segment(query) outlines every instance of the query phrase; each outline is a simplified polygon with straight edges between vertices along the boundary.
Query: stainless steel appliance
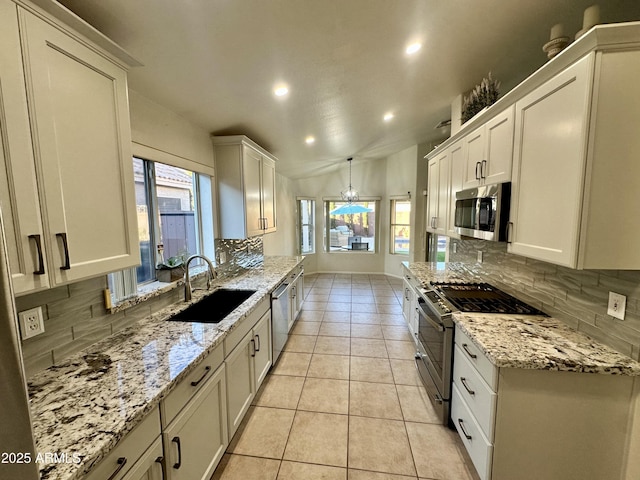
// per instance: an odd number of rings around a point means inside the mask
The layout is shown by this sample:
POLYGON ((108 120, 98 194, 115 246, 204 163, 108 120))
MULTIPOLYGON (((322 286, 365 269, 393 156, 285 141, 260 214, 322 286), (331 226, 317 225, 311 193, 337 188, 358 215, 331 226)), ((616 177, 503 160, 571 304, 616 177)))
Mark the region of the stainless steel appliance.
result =
POLYGON ((289 326, 291 315, 290 286, 289 282, 283 282, 273 292, 271 298, 272 326, 273 363, 275 364, 288 338, 289 326))
POLYGON ((456 232, 461 235, 492 241, 507 241, 511 189, 511 183, 503 183, 499 184, 486 185, 471 189, 456 192, 456 201, 454 227, 456 232))
POLYGON ((450 424, 450 406, 453 363, 454 323, 451 315, 455 312, 496 313, 531 315, 547 315, 541 311, 486 283, 443 283, 434 282, 417 289, 419 295, 417 308, 419 316, 418 333, 418 345, 415 357, 418 371, 431 401, 443 424, 450 424))

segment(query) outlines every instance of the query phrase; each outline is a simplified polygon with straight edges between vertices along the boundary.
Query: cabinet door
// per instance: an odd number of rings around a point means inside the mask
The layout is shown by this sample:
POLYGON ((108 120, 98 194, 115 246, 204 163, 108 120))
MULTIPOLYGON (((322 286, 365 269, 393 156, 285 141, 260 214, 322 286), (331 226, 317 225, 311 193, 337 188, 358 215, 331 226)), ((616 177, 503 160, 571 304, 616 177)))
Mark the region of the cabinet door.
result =
POLYGON ((253 330, 254 352, 254 362, 255 384, 256 392, 262 383, 272 365, 272 350, 271 319, 271 311, 268 311, 255 326, 253 330))
POLYGON ((459 238, 459 234, 456 233, 455 228, 455 215, 456 193, 462 190, 463 186, 465 165, 465 160, 463 154, 463 142, 458 142, 450 147, 450 178, 449 182, 450 188, 450 199, 448 204, 447 219, 447 231, 446 235, 450 237, 459 238))
POLYGON ((262 176, 261 180, 262 202, 262 212, 264 233, 271 233, 276 231, 276 190, 275 167, 275 162, 269 158, 262 156, 262 176))
POLYGON ((20 10, 20 20, 29 96, 30 114, 36 157, 42 177, 40 183, 49 231, 45 242, 49 248, 49 264, 55 283, 60 284, 140 264, 136 217, 126 76, 126 71, 96 51, 28 12, 20 10))
POLYGON ((428 186, 427 209, 427 231, 434 232, 437 228, 436 224, 438 211, 438 201, 439 195, 438 191, 439 183, 439 168, 438 157, 429 160, 428 165, 428 186))
POLYGON ((481 169, 481 175, 483 183, 490 184, 506 182, 511 180, 513 153, 514 121, 514 105, 487 122, 486 127, 486 160, 482 162, 481 169))
POLYGON ((37 242, 43 245, 44 240, 39 205, 39 201, 30 129, 17 18, 17 6, 12 1, 2 0, 0 6, 0 101, 0 204, 2 208, 10 268, 15 293, 19 294, 48 287, 49 283, 46 266, 46 253, 42 248, 38 251, 37 242), (42 264, 38 259, 42 254, 42 264))
POLYGON ((447 223, 450 197, 450 155, 448 151, 446 154, 439 157, 438 160, 439 164, 438 169, 438 199, 436 211, 436 217, 437 215, 435 233, 443 235, 446 235, 448 227, 447 223))
POLYGON ((225 362, 227 373, 227 394, 228 426, 229 436, 232 437, 240 424, 255 395, 254 355, 255 341, 253 337, 253 330, 245 336, 230 354, 226 357, 225 362))
POLYGON ((176 418, 163 433, 167 480, 208 480, 212 475, 228 444, 225 387, 225 367, 221 366, 207 383, 190 401, 176 418))
POLYGON ((262 156, 254 150, 245 146, 243 149, 243 173, 245 204, 245 211, 247 230, 247 237, 258 235, 263 233, 263 221, 261 209, 261 172, 262 156))
POLYGON ((508 251, 517 254, 557 264, 575 268, 577 259, 578 238, 582 201, 588 120, 590 86, 593 72, 593 54, 582 59, 553 78, 516 103, 516 118, 515 153, 512 187, 511 221, 513 225, 508 251))
POLYGON ((483 160, 486 160, 485 153, 485 127, 484 125, 469 134, 463 139, 465 154, 465 160, 464 181, 463 188, 468 189, 478 186, 481 182, 481 169, 483 160))
MULTIPOLYGON (((139 460, 135 464, 127 474, 121 480, 164 480, 162 469, 163 457, 162 442, 159 437, 139 460)), ((118 480, 118 476, 113 479, 118 480)))

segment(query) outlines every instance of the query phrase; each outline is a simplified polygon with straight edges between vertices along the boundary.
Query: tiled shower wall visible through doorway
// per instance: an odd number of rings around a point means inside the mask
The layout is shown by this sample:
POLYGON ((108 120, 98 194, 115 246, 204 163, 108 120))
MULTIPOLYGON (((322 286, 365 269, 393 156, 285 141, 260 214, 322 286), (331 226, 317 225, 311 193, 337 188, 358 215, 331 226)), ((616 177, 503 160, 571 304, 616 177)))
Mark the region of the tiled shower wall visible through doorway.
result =
POLYGON ((640 356, 640 271, 584 270, 575 270, 507 253, 505 243, 492 242, 480 240, 459 240, 451 239, 449 247, 450 261, 463 263, 468 272, 486 277, 487 281, 530 304, 563 321, 578 330, 626 355, 638 360, 640 356), (611 291, 627 296, 626 316, 623 322, 607 315, 608 296, 611 291), (483 263, 477 263, 477 253, 480 249, 483 253, 483 263))

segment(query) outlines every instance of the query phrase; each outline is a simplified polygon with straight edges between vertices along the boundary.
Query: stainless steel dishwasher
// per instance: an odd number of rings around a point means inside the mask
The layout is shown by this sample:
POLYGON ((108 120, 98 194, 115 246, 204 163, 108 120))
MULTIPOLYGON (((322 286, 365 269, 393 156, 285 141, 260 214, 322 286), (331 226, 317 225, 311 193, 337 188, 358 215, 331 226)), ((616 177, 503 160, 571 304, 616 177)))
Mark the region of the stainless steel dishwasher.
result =
POLYGON ((290 285, 285 282, 278 286, 271 296, 272 322, 272 326, 273 364, 275 364, 288 338, 289 325, 291 313, 290 296, 290 285))

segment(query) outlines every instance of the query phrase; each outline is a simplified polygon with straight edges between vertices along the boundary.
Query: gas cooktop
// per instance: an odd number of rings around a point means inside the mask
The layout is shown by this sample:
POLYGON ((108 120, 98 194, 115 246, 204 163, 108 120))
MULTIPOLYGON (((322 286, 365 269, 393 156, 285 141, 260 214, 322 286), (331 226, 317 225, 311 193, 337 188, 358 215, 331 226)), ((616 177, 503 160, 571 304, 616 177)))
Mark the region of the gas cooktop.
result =
POLYGON ((465 283, 431 282, 432 288, 442 296, 458 310, 464 312, 491 313, 519 314, 528 315, 547 315, 543 312, 500 290, 487 283, 465 283))

